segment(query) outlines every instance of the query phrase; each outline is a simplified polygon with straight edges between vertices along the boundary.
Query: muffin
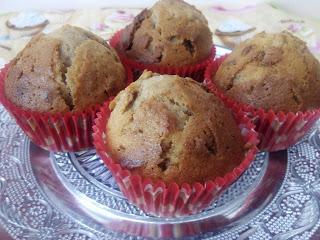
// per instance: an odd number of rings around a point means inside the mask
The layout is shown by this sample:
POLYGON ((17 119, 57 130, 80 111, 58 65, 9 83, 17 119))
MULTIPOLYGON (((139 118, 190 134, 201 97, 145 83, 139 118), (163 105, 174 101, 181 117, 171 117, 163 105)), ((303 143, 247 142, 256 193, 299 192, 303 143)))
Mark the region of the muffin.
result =
POLYGON ((150 72, 145 72, 138 81, 130 85, 115 98, 110 104, 111 114, 108 123, 108 145, 114 158, 118 160, 121 165, 142 176, 157 180, 161 179, 165 182, 187 183, 202 182, 219 176, 221 177, 236 167, 244 157, 244 143, 239 129, 230 111, 226 109, 221 101, 206 91, 195 81, 171 75, 157 75, 150 72))
POLYGON ((249 119, 238 113, 233 115, 218 98, 208 92, 197 82, 189 78, 183 78, 176 75, 158 75, 151 72, 144 72, 139 80, 129 85, 125 90, 121 91, 111 103, 102 107, 94 126, 94 142, 97 152, 113 175, 120 189, 129 201, 147 213, 163 217, 174 217, 195 214, 210 205, 214 199, 234 181, 248 168, 256 153, 257 136, 249 119))
POLYGON ((320 117, 320 97, 319 93, 320 87, 320 67, 319 63, 316 59, 309 51, 305 43, 296 37, 287 32, 283 32, 274 34, 269 34, 263 32, 250 39, 247 40, 237 46, 230 55, 215 60, 207 66, 205 77, 205 82, 209 88, 234 110, 242 109, 242 111, 253 119, 261 139, 259 146, 260 150, 267 151, 274 151, 283 150, 293 145, 303 137, 320 117))
POLYGON ((119 46, 121 51, 125 52, 126 56, 143 63, 150 63, 165 66, 181 66, 195 63, 208 57, 212 46, 212 34, 208 26, 207 20, 199 10, 183 1, 173 0, 160 0, 152 8, 143 10, 140 14, 135 17, 134 21, 123 30, 121 41, 119 46))
POLYGON ((142 71, 146 69, 164 74, 176 74, 182 76, 190 76, 198 78, 202 77, 204 69, 208 59, 214 56, 214 48, 212 45, 212 34, 208 26, 208 22, 202 13, 193 6, 183 1, 177 0, 161 0, 149 9, 145 9, 135 17, 133 22, 114 35, 110 42, 111 46, 115 47, 120 55, 133 67, 142 71), (188 66, 188 68, 180 69, 180 68, 188 66), (198 71, 202 72, 197 75, 198 71))
POLYGON ((126 86, 126 72, 115 52, 99 37, 87 31, 77 27, 67 25, 47 35, 40 34, 33 38, 23 50, 11 61, 5 81, 5 94, 8 99, 17 106, 31 111, 55 113, 73 111, 82 111, 89 107, 102 103, 110 96, 114 96, 126 86))
POLYGON ((229 56, 225 60, 219 68, 215 76, 215 82, 227 95, 236 100, 253 106, 257 108, 271 109, 275 111, 293 112, 304 111, 319 108, 320 104, 320 65, 317 59, 312 55, 303 41, 287 32, 275 34, 268 34, 263 32, 250 39, 239 44, 229 56))
POLYGON ((92 127, 96 113, 101 104, 124 88, 131 77, 130 71, 125 69, 115 52, 108 44, 99 37, 83 29, 67 25, 49 34, 40 34, 34 37, 20 53, 2 70, 0 75, 1 101, 6 108, 15 118, 17 122, 33 142, 45 149, 53 151, 78 151, 93 147, 92 136, 92 127))

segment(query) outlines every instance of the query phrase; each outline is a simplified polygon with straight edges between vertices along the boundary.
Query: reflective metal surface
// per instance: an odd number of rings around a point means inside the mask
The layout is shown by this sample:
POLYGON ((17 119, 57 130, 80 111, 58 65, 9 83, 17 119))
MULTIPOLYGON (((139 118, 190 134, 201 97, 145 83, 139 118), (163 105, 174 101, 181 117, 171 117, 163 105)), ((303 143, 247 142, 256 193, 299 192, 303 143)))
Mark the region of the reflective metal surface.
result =
MULTIPOLYGON (((298 144, 286 151, 269 154, 261 153, 246 172, 222 195, 207 209, 198 214, 187 217, 165 219, 147 215, 129 203, 123 198, 110 174, 93 150, 84 152, 64 154, 50 153, 33 145, 0 105, 0 226, 14 239, 95 239, 142 239, 150 237, 160 237, 192 239, 319 239, 320 209, 320 123, 298 144)), ((0 240, 6 238, 0 230, 0 240)))

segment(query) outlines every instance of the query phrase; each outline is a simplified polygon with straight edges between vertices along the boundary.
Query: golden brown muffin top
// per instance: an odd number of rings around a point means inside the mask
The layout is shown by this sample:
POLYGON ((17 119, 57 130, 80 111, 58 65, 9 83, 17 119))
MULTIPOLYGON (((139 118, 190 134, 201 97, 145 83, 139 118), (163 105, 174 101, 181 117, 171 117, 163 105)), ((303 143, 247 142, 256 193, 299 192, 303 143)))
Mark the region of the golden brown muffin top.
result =
POLYGON ((102 103, 110 96, 116 95, 119 91, 125 87, 126 76, 125 70, 115 52, 99 37, 81 28, 67 25, 49 34, 40 34, 34 37, 20 53, 11 61, 5 82, 5 93, 9 100, 16 105, 25 109, 41 112, 48 112, 52 113, 72 111, 81 111, 96 104, 102 103))
POLYGON ((320 107, 320 65, 316 58, 312 55, 303 41, 287 32, 272 34, 263 32, 239 44, 225 60, 218 70, 214 78, 217 85, 225 91, 227 95, 238 101, 249 104, 258 108, 271 109, 275 111, 293 112, 304 111, 320 107))
POLYGON ((152 8, 143 10, 139 15, 137 15, 133 22, 124 29, 121 36, 121 43, 118 49, 123 52, 130 58, 143 63, 150 63, 165 66, 179 66, 196 63, 204 59, 209 56, 212 45, 212 34, 208 26, 208 23, 202 13, 193 6, 179 0, 159 0, 152 8))
POLYGON ((218 176, 223 176, 234 168, 239 165, 244 156, 244 145, 240 131, 231 113, 218 98, 207 92, 196 82, 189 78, 184 78, 174 75, 157 75, 145 71, 139 80, 129 85, 125 90, 121 91, 110 105, 112 111, 107 125, 108 139, 108 146, 113 157, 123 166, 138 174, 155 180, 160 179, 166 182, 188 183, 201 182, 212 179, 218 176))

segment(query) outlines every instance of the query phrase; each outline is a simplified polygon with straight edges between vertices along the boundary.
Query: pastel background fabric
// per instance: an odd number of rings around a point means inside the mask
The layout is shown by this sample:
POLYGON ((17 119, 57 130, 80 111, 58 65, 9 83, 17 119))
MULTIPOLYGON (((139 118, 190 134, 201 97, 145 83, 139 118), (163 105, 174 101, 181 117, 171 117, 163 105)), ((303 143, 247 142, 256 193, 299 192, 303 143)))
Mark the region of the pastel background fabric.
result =
MULTIPOLYGON (((203 6, 197 6, 206 16, 213 34, 214 43, 231 48, 240 42, 253 35, 261 31, 276 32, 286 30, 296 35, 307 42, 308 46, 315 56, 320 60, 320 21, 312 18, 296 16, 285 11, 273 4, 262 3, 248 4, 244 0, 243 3, 235 6, 219 4, 214 4, 203 6), (232 32, 223 36, 219 36, 215 33, 217 29, 232 32), (232 31, 240 31, 235 37, 232 31), (245 33, 247 29, 249 33, 245 33)), ((0 13, 0 67, 9 61, 21 50, 34 34, 40 31, 47 33, 52 31, 64 24, 70 24, 82 27, 94 32, 108 40, 114 32, 122 28, 132 21, 135 15, 139 13, 142 8, 131 7, 127 7, 109 8, 110 7, 95 9, 79 10, 67 9, 69 10, 35 11, 28 10, 23 12, 5 13, 0 13), (45 21, 49 23, 45 26, 33 28, 29 27, 45 21), (20 26, 19 30, 8 27, 8 22, 20 26)))

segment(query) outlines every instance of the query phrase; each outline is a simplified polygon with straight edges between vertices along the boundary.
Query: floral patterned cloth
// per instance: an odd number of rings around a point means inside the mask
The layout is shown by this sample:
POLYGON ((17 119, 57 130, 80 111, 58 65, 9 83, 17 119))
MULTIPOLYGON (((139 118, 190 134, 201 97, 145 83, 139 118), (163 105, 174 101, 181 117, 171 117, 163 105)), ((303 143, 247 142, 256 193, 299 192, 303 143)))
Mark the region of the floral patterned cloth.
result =
MULTIPOLYGON (((289 31, 306 41, 311 51, 320 59, 320 22, 316 20, 303 18, 292 15, 272 5, 266 4, 237 6, 233 8, 229 6, 217 5, 198 7, 206 16, 213 34, 213 39, 216 44, 232 47, 241 41, 261 31, 274 32, 285 30, 289 31), (231 26, 233 29, 240 25, 253 27, 256 30, 236 36, 226 36, 222 37, 215 34, 217 28, 226 29, 226 21, 230 26, 230 22, 236 22, 235 26, 231 26)), ((64 24, 71 24, 86 28, 107 39, 116 31, 122 28, 132 21, 135 15, 139 13, 142 9, 132 8, 119 9, 105 8, 91 10, 74 10, 52 11, 39 12, 30 14, 20 13, 5 13, 0 15, 0 67, 14 57, 25 45, 29 41, 31 36, 42 30, 47 33, 52 31, 64 24), (43 28, 21 29, 13 29, 7 26, 7 23, 13 20, 23 25, 37 21, 37 14, 39 19, 46 19, 50 22, 43 28), (31 20, 24 16, 32 16, 31 20)))

